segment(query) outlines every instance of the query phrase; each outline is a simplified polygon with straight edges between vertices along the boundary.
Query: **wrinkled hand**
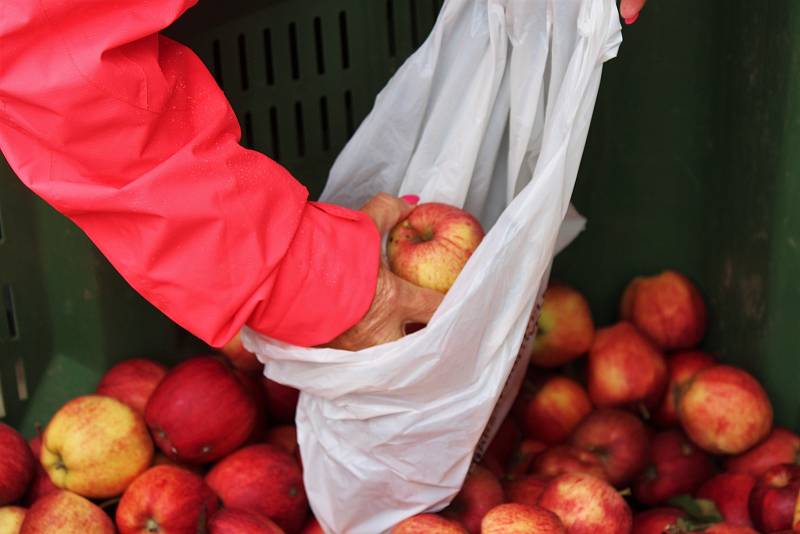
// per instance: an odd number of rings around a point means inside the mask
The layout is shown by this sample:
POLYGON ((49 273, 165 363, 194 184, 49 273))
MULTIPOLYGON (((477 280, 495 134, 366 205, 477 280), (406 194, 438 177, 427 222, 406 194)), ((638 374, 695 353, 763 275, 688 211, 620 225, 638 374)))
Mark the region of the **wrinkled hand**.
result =
POLYGON ((637 19, 647 0, 621 0, 620 5, 620 16, 625 20, 626 24, 633 24, 637 19))
MULTIPOLYGON (((376 291, 371 307, 361 321, 331 342, 329 346, 336 348, 355 351, 395 340, 404 336, 406 325, 413 323, 427 323, 443 299, 442 293, 416 286, 400 278, 391 272, 386 264, 382 261, 378 276, 376 291)), ((361 209, 373 220, 382 236, 386 234, 412 210, 413 206, 401 199, 381 193, 369 200, 361 209)))

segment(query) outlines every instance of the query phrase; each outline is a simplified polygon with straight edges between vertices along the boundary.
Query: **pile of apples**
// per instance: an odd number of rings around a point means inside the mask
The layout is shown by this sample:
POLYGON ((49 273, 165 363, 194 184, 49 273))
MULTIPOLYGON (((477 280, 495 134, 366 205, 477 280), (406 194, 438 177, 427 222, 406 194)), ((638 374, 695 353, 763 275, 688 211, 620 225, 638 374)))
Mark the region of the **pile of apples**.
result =
POLYGON ((71 400, 56 412, 43 431, 28 442, 15 430, 0 423, 0 534, 109 534, 113 533, 214 534, 322 534, 318 524, 310 517, 293 419, 299 392, 263 377, 257 360, 243 349, 238 336, 218 355, 192 357, 171 369, 145 358, 123 361, 106 372, 95 393, 71 400))
MULTIPOLYGON (((762 386, 749 374, 697 349, 708 326, 706 306, 697 288, 683 275, 668 270, 658 275, 633 279, 620 298, 620 322, 596 331, 586 298, 566 285, 552 284, 545 293, 526 382, 480 462, 473 466, 455 500, 440 513, 409 517, 391 530, 393 534, 673 534, 685 533, 732 534, 800 532, 800 437, 788 429, 773 427, 772 405, 762 386)), ((0 423, 0 534, 145 534, 316 534, 324 532, 309 511, 294 423, 298 391, 263 378, 258 360, 244 349, 237 335, 219 354, 193 357, 171 369, 148 359, 125 360, 106 372, 95 392, 72 400, 58 410, 41 433, 28 442, 13 429, 0 423)), ((432 203, 419 206, 391 232, 387 251, 392 271, 412 283, 445 293, 484 235, 477 220, 459 208, 432 203)))
POLYGON ((655 276, 635 278, 620 299, 620 322, 596 332, 587 301, 579 292, 563 284, 551 284, 544 296, 528 376, 509 416, 503 422, 479 464, 473 467, 455 501, 439 514, 425 514, 407 519, 393 530, 393 534, 431 533, 444 534, 584 534, 674 534, 688 532, 735 534, 800 532, 800 437, 786 428, 773 428, 771 403, 760 383, 744 370, 720 363, 717 358, 696 348, 706 334, 707 308, 698 290, 684 275, 668 271, 655 276))

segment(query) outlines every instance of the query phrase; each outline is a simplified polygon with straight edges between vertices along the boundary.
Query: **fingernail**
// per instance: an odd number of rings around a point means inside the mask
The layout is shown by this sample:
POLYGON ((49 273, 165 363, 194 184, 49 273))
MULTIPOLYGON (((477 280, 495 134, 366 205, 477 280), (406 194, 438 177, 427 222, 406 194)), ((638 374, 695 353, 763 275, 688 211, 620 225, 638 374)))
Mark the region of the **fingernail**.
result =
POLYGON ((624 20, 626 24, 627 25, 632 25, 639 17, 639 13, 637 13, 625 19, 624 20))
POLYGON ((407 203, 411 205, 415 205, 419 203, 420 199, 418 195, 412 195, 408 194, 410 195, 404 195, 400 197, 403 200, 407 203))

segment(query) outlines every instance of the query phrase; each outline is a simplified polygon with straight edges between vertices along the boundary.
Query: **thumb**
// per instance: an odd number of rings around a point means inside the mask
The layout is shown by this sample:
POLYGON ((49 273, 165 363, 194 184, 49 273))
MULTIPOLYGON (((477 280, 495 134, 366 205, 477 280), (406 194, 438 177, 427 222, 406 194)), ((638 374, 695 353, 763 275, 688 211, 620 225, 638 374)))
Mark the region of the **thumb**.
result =
POLYGON ((395 225, 407 217, 412 210, 414 205, 404 200, 385 193, 381 193, 371 198, 360 210, 367 214, 373 221, 377 227, 381 235, 388 233, 395 225))
POLYGON ((403 318, 404 322, 420 323, 427 324, 430 320, 444 298, 444 294, 433 290, 417 286, 398 277, 398 282, 401 298, 403 318))

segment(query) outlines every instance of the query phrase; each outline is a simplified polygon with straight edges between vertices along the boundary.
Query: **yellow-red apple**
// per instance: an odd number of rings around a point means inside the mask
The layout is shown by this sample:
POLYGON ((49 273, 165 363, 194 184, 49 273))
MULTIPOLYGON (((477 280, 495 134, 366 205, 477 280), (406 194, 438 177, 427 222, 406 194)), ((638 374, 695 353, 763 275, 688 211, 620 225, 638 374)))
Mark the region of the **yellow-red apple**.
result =
POLYGON ((532 506, 516 503, 507 503, 496 506, 483 517, 480 534, 562 534, 566 532, 560 519, 552 512, 538 506, 532 506))
POLYGON ((398 524, 391 530, 391 534, 465 534, 468 532, 458 523, 435 514, 419 514, 403 521, 398 524))
POLYGON ((729 366, 719 365, 698 372, 691 380, 678 400, 678 413, 681 424, 689 437, 700 447, 714 454, 739 454, 751 448, 767 436, 771 430, 773 413, 770 401, 762 386, 751 375, 740 369, 729 366))
POLYGON ((579 473, 588 474, 607 481, 608 476, 601 460, 596 454, 570 445, 561 445, 546 450, 537 456, 533 464, 532 472, 540 476, 551 478, 567 473, 579 473))
POLYGON ((615 407, 640 404, 653 408, 659 403, 667 381, 667 370, 664 356, 628 322, 622 322, 610 327, 598 330, 588 358, 588 389, 590 398, 597 407, 615 407))
POLYGON ((623 295, 621 306, 622 319, 631 322, 663 350, 676 350, 693 348, 702 340, 706 330, 707 313, 705 303, 700 293, 690 280, 683 275, 673 271, 666 271, 658 275, 634 279, 623 295))
POLYGON ((701 351, 689 351, 675 354, 667 358, 668 380, 665 395, 654 418, 661 426, 668 427, 678 424, 677 407, 677 400, 680 394, 697 372, 716 364, 715 359, 710 355, 701 351))
POLYGON ((548 287, 544 294, 530 361, 535 365, 548 368, 557 367, 586 354, 590 349, 594 336, 594 325, 588 303, 581 293, 566 285, 556 284, 548 287))
POLYGON ((71 400, 55 413, 43 435, 41 462, 55 486, 92 498, 110 498, 121 494, 135 478, 149 467, 152 461, 154 448, 142 416, 125 404, 111 397, 88 395, 71 400))
POLYGON ((479 534, 481 522, 484 516, 489 510, 505 501, 504 492, 502 486, 496 477, 486 469, 480 466, 474 466, 472 470, 467 476, 461 489, 448 508, 443 511, 442 515, 450 519, 454 519, 463 525, 470 534, 479 534))
POLYGON ((603 480, 584 474, 572 473, 562 475, 552 480, 545 489, 539 500, 539 506, 555 513, 564 525, 568 534, 628 534, 632 527, 632 513, 626 502, 613 487, 603 480))
POLYGON ((556 375, 526 385, 519 399, 517 412, 522 424, 524 436, 552 445, 563 443, 570 435, 580 421, 592 411, 592 404, 586 391, 579 383, 563 376, 556 375))
POLYGON ((644 468, 648 461, 649 435, 644 423, 636 416, 631 413, 616 409, 599 409, 590 414, 579 424, 569 442, 576 447, 594 453, 602 462, 609 481, 614 486, 623 487, 633 480, 644 468))
POLYGON ((773 429, 766 439, 747 451, 736 456, 729 457, 726 462, 726 469, 731 472, 751 474, 756 477, 760 476, 772 466, 784 463, 800 463, 800 436, 784 428, 777 427, 773 429))
POLYGON ((540 496, 550 479, 547 477, 536 475, 527 475, 527 476, 511 481, 505 486, 505 492, 509 501, 530 506, 536 505, 540 496))
POLYGON ((27 511, 25 508, 14 506, 4 506, 0 508, 0 534, 19 534, 23 522, 27 511))
POLYGON ((793 464, 780 464, 772 467, 759 477, 751 491, 749 499, 749 505, 750 517, 754 525, 759 531, 771 533, 791 529, 793 525, 793 518, 796 504, 800 490, 800 466, 793 464))
POLYGON ((456 207, 439 203, 427 203, 416 206, 405 219, 396 225, 389 234, 387 252, 390 267, 393 272, 402 278, 416 285, 446 293, 453 284, 471 255, 478 246, 484 235, 483 230, 478 220, 467 212, 456 207))
POLYGON ((60 490, 40 498, 28 511, 20 529, 20 534, 115 534, 115 528, 110 518, 97 506, 88 500, 72 492, 60 490))

